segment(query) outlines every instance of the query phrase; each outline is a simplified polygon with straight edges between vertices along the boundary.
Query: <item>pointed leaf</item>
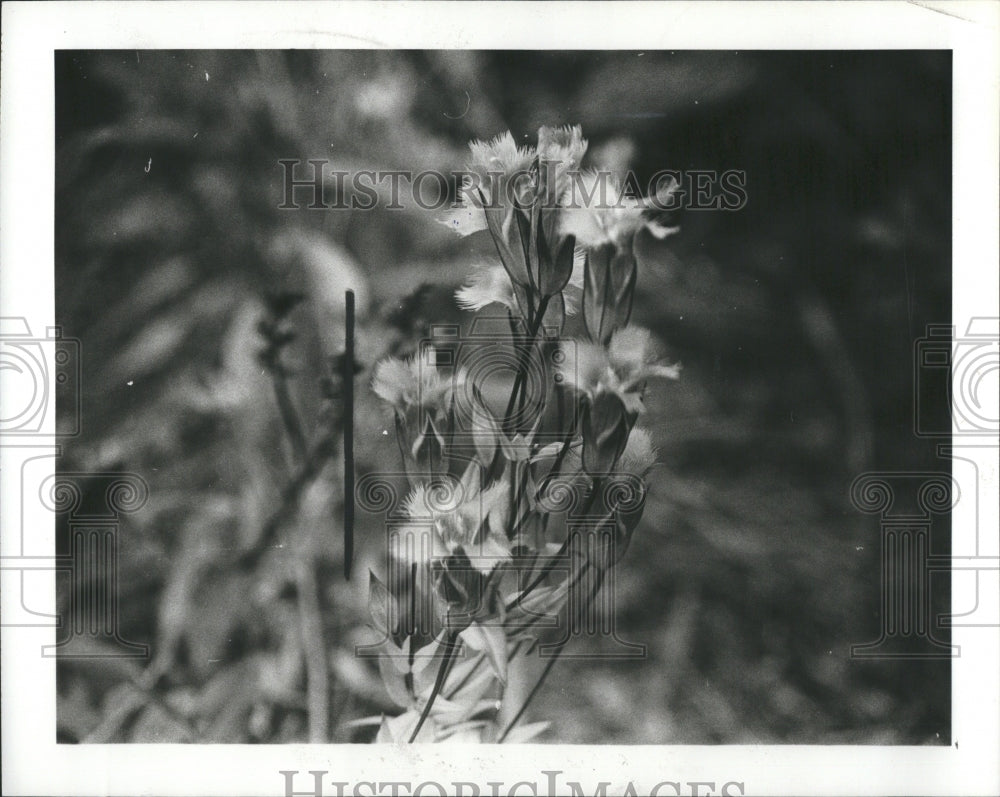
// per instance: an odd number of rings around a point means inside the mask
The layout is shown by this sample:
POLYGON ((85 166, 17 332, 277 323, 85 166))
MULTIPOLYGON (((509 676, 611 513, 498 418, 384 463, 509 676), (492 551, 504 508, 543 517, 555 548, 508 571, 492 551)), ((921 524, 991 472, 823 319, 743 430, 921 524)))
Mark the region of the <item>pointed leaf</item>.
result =
POLYGON ((506 637, 501 626, 483 626, 478 623, 474 623, 460 633, 463 639, 473 650, 484 652, 496 677, 505 685, 507 674, 507 662, 506 637))
MULTIPOLYGON (((442 630, 429 644, 418 650, 413 653, 411 669, 414 675, 418 675, 424 671, 430 663, 439 661, 444 652, 443 644, 448 634, 447 630, 442 630)), ((411 637, 411 645, 413 638, 411 637)))
MULTIPOLYGON (((398 743, 407 743, 418 723, 420 718, 420 712, 415 710, 409 710, 404 713, 388 720, 389 729, 393 739, 398 743)), ((428 717, 415 740, 417 742, 432 742, 438 731, 437 725, 433 718, 428 717)))
POLYGON ((403 708, 407 708, 413 705, 413 699, 406 688, 405 677, 398 669, 397 662, 391 654, 381 653, 378 658, 379 671, 389 696, 393 702, 403 708))
POLYGON ((380 727, 375 739, 375 743, 392 743, 397 741, 393 735, 391 727, 387 718, 382 714, 380 727))
POLYGON ((375 629, 386 636, 391 635, 397 613, 395 600, 386 587, 370 569, 369 573, 370 579, 368 606, 368 611, 375 629))
POLYGON ((478 668, 465 680, 456 683, 457 689, 453 694, 449 694, 449 700, 453 703, 465 707, 465 716, 470 715, 480 703, 483 697, 497 682, 493 671, 484 657, 477 657, 476 664, 478 668))
POLYGON ((471 431, 479 460, 484 467, 490 467, 493 462, 502 437, 500 426, 488 408, 479 390, 478 386, 474 386, 472 405, 471 431))

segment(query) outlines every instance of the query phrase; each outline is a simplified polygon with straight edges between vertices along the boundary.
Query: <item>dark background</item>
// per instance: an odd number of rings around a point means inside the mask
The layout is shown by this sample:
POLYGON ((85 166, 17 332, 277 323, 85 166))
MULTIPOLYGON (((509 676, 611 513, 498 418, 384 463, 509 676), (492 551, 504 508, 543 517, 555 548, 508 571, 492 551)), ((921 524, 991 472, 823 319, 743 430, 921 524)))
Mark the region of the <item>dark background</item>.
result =
MULTIPOLYGON (((151 645, 152 662, 107 659, 59 662, 60 741, 303 741, 311 708, 304 691, 303 644, 289 550, 298 547, 319 563, 332 741, 366 740, 346 722, 392 709, 375 670, 351 654, 363 636, 367 567, 383 571, 381 519, 360 517, 357 574, 349 584, 341 578, 339 470, 325 471, 285 529, 289 547, 271 551, 251 571, 235 566, 236 554, 252 545, 288 476, 270 383, 255 360, 263 295, 278 289, 302 290, 310 299, 295 312, 295 397, 310 429, 317 418, 322 360, 342 345, 343 288, 355 287, 359 299, 358 468, 362 472, 395 468, 391 420, 368 389, 371 363, 388 352, 410 351, 430 323, 462 319, 451 298, 481 246, 454 236, 425 211, 282 211, 282 158, 328 158, 331 169, 461 169, 468 140, 510 131, 530 144, 540 124, 582 123, 593 163, 633 168, 642 181, 660 169, 745 170, 749 202, 740 212, 681 212, 682 233, 664 242, 642 239, 635 321, 651 328, 685 372, 677 385, 654 385, 646 421, 661 450, 641 530, 617 576, 618 633, 649 648, 643 662, 563 661, 529 714, 554 723, 543 740, 596 743, 950 743, 950 661, 855 661, 849 646, 879 637, 879 521, 852 508, 848 486, 863 471, 949 469, 913 430, 913 347, 929 323, 950 323, 951 52, 218 52, 59 52, 56 57, 56 321, 82 344, 82 434, 65 446, 62 471, 134 471, 150 485, 150 501, 121 527, 119 628, 126 639, 151 645)), ((945 396, 923 395, 929 417, 947 425, 945 396)), ((947 517, 934 526, 934 552, 948 552, 947 517)), ((947 610, 947 581, 933 582, 936 611, 947 610)))

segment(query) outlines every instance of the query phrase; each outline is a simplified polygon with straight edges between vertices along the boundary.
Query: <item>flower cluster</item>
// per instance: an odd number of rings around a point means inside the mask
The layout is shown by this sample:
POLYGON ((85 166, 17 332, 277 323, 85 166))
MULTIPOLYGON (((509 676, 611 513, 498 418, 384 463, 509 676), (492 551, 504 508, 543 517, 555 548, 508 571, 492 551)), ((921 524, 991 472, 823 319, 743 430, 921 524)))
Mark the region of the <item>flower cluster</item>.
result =
POLYGON ((574 201, 577 187, 593 197, 594 173, 580 170, 588 144, 577 127, 540 128, 536 147, 519 147, 509 132, 487 142, 473 141, 463 193, 470 201, 441 220, 461 235, 488 234, 500 262, 479 265, 455 294, 460 307, 474 312, 495 304, 506 310, 506 332, 485 351, 505 362, 510 380, 497 383, 481 349, 465 362, 453 351, 439 359, 433 349, 409 360, 389 359, 376 366, 372 390, 392 408, 409 491, 393 521, 391 573, 402 574, 384 584, 372 575, 372 624, 384 634, 379 666, 390 695, 404 712, 382 722, 378 741, 525 740, 531 727, 501 726, 497 719, 509 662, 537 649, 544 617, 560 618, 571 606, 589 606, 608 568, 618 565, 642 516, 644 489, 657 452, 649 433, 636 426, 649 379, 678 377, 678 366, 661 363, 649 331, 629 325, 637 275, 634 240, 644 230, 660 238, 674 231, 651 218, 646 200, 581 205, 574 201), (563 338, 568 312, 582 306, 581 339, 563 338), (586 533, 603 540, 604 551, 585 555, 574 541, 586 533))

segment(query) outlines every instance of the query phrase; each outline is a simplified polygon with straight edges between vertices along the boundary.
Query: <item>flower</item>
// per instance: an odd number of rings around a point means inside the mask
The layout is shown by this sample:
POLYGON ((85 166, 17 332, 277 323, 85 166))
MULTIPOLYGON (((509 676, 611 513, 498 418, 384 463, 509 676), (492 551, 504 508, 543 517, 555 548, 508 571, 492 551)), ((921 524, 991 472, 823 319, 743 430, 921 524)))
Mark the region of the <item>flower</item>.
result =
POLYGON ((622 402, 626 411, 633 415, 643 412, 642 390, 647 379, 655 377, 675 379, 679 377, 679 366, 659 363, 650 332, 644 328, 628 326, 614 332, 607 348, 591 342, 576 340, 561 348, 563 360, 558 369, 565 383, 593 400, 602 393, 614 393, 622 402))
POLYGON ((509 483, 503 480, 484 490, 478 489, 478 468, 469 468, 476 476, 459 484, 417 485, 405 503, 404 510, 409 522, 402 525, 395 532, 400 541, 411 539, 404 547, 410 560, 429 564, 419 540, 430 531, 430 562, 447 562, 454 557, 467 559, 476 570, 485 575, 510 559, 510 545, 507 539, 507 526, 509 518, 509 483))
POLYGON ((449 210, 440 221, 462 236, 486 229, 490 232, 503 265, 516 289, 538 291, 542 297, 551 297, 561 292, 570 276, 574 262, 574 239, 560 232, 561 199, 570 183, 569 174, 577 170, 587 147, 580 126, 559 128, 541 127, 538 133, 538 148, 518 147, 509 131, 487 142, 470 142, 471 160, 459 194, 465 201, 449 210))
POLYGON ((592 249, 596 249, 609 244, 618 249, 631 249, 632 238, 643 228, 648 229, 659 240, 679 231, 679 227, 667 227, 656 221, 648 212, 656 207, 650 200, 631 195, 625 191, 617 178, 607 172, 588 170, 576 174, 568 188, 561 220, 561 233, 574 236, 578 245, 592 249))
POLYGON ((460 372, 450 377, 442 374, 435 365, 419 358, 409 358, 405 360, 394 357, 390 357, 376 364, 371 387, 375 393, 400 413, 416 407, 432 407, 448 404, 455 388, 463 381, 464 375, 460 372))
POLYGON ((471 159, 467 165, 469 172, 463 179, 458 196, 465 201, 447 211, 438 221, 463 237, 492 227, 487 218, 500 212, 500 226, 511 221, 511 217, 506 213, 508 193, 513 193, 517 186, 508 190, 508 180, 524 175, 523 183, 527 183, 527 175, 536 153, 532 147, 518 147, 511 133, 508 131, 487 142, 476 140, 470 142, 471 159))
POLYGON ((536 153, 532 147, 518 147, 510 131, 506 131, 488 142, 477 140, 470 142, 469 146, 472 156, 468 167, 485 179, 490 173, 501 172, 508 176, 528 169, 536 153))
POLYGON ((537 153, 540 160, 556 162, 566 170, 578 168, 587 149, 588 143, 582 136, 582 129, 580 125, 567 126, 557 128, 542 126, 538 132, 538 142, 537 153))
POLYGON ((457 290, 455 295, 458 305, 465 310, 476 311, 495 303, 503 305, 516 312, 518 307, 513 287, 503 266, 494 266, 480 266, 467 277, 466 283, 457 290))

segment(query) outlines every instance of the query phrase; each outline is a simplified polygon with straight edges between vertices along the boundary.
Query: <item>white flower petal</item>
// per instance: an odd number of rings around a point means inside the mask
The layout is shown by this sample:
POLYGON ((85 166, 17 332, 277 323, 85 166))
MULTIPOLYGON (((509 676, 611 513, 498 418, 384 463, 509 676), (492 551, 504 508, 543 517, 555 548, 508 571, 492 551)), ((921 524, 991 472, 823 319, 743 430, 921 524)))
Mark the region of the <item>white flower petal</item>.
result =
POLYGON ((651 346, 651 333, 645 328, 634 326, 628 326, 614 331, 608 346, 608 356, 616 372, 629 374, 642 368, 650 360, 651 346))
POLYGON ((516 143, 511 133, 508 131, 487 142, 479 140, 472 141, 469 145, 472 157, 468 168, 484 176, 491 172, 502 172, 508 175, 528 168, 535 154, 533 148, 519 148, 516 143))
POLYGON ((372 388, 375 393, 386 402, 396 406, 400 405, 404 394, 411 384, 412 380, 411 366, 405 361, 398 358, 391 357, 376 363, 372 383, 372 388))
POLYGON ((659 240, 662 240, 671 235, 678 233, 680 230, 680 226, 673 226, 669 227, 661 224, 653 219, 646 222, 646 227, 653 236, 659 240))
POLYGON ((606 382, 611 372, 610 363, 604 348, 591 342, 579 340, 569 340, 561 345, 562 361, 558 366, 559 373, 566 384, 585 394, 593 394, 601 384, 606 382))
POLYGON ((456 291, 456 300, 460 308, 471 311, 476 311, 494 303, 499 303, 511 309, 516 309, 516 300, 511 282, 505 270, 502 266, 481 267, 469 275, 465 284, 456 291))
POLYGON ((587 149, 588 143, 582 136, 582 129, 580 125, 571 126, 567 125, 557 128, 542 126, 538 132, 538 154, 540 159, 556 162, 567 169, 578 168, 587 149))
POLYGON ((622 471, 642 477, 649 471, 656 462, 657 450, 648 431, 636 426, 632 431, 619 461, 619 467, 622 471))

